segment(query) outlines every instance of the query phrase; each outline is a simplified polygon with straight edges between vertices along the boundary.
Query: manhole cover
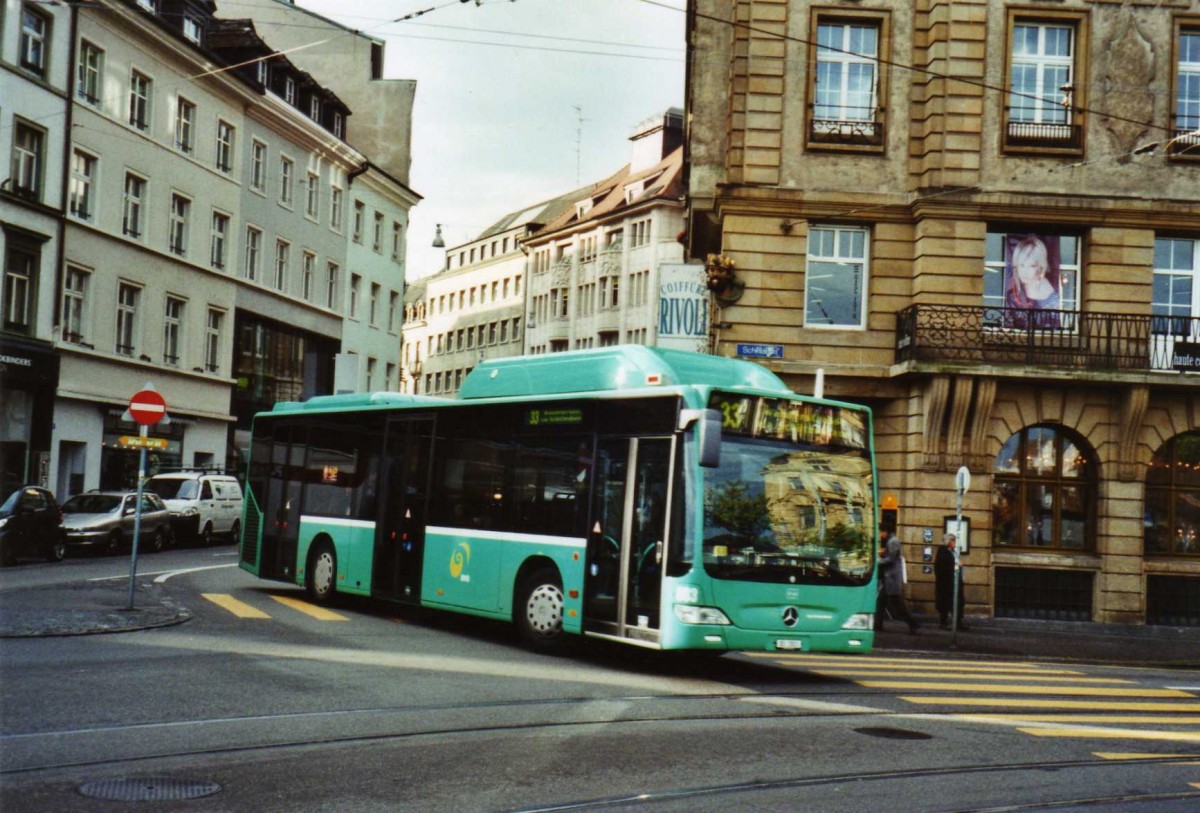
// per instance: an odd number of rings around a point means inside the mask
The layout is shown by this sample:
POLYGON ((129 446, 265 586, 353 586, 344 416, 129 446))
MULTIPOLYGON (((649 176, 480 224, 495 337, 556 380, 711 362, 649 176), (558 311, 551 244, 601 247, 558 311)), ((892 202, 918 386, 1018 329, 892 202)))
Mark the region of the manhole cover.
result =
POLYGON ((167 778, 137 778, 104 780, 87 783, 79 787, 79 792, 83 795, 92 798, 116 801, 177 801, 195 799, 213 795, 221 790, 221 786, 216 783, 192 780, 167 778))
POLYGON ((890 739, 921 740, 932 739, 932 735, 917 731, 886 727, 876 727, 874 728, 859 728, 854 730, 858 733, 880 738, 890 739))

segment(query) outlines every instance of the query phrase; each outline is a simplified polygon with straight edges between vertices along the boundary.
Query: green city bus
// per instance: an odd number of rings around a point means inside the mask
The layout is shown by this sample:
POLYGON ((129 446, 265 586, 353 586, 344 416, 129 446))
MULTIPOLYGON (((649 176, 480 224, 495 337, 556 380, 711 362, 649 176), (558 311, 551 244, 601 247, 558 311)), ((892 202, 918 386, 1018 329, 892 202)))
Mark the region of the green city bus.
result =
POLYGON ((628 345, 598 349, 483 361, 468 375, 455 399, 393 393, 354 393, 281 403, 254 418, 239 565, 259 577, 302 585, 316 603, 351 594, 511 621, 531 647, 552 648, 574 633, 662 649, 725 650, 868 651, 873 643, 877 506, 871 412, 862 406, 796 395, 772 372, 750 361, 628 345))

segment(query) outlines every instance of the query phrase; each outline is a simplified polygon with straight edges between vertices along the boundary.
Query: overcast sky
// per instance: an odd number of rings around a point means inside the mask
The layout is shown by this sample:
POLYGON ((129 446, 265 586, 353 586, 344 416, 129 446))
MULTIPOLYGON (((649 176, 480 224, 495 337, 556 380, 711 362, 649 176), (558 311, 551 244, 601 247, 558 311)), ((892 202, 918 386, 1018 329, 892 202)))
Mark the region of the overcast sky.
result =
POLYGON ((385 78, 417 79, 410 186, 425 198, 411 212, 406 269, 411 280, 441 269, 445 252, 430 246, 439 222, 448 247, 468 241, 505 214, 608 176, 629 161, 629 137, 637 123, 683 103, 685 56, 683 0, 584 0, 432 0, 297 0, 298 5, 386 41, 385 78), (410 21, 388 22, 427 8, 432 10, 410 21))

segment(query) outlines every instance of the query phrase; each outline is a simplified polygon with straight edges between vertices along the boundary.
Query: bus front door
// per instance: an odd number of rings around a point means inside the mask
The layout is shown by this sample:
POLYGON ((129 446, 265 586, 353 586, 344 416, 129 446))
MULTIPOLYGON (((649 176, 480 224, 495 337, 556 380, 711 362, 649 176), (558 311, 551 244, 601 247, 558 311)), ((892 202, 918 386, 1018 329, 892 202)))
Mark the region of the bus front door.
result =
POLYGON ((600 440, 597 451, 594 516, 595 526, 589 539, 585 613, 588 629, 600 633, 654 642, 658 640, 663 568, 666 550, 672 440, 668 438, 608 438, 600 440))
POLYGON ((434 420, 426 418, 408 418, 389 421, 385 443, 384 481, 375 542, 371 594, 415 604, 419 602, 428 496, 429 471, 431 459, 434 420))

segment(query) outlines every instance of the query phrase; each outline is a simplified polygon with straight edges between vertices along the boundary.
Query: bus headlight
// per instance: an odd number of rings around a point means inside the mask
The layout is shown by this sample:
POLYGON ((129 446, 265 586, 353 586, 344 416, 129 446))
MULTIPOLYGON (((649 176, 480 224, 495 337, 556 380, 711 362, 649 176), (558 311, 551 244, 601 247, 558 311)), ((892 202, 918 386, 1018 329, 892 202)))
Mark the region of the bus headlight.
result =
POLYGON ((874 613, 860 613, 852 615, 843 625, 841 629, 850 630, 871 630, 874 626, 874 613))
POLYGON ((731 625, 731 622, 725 614, 717 608, 675 604, 674 609, 676 617, 681 623, 699 625, 731 625))

